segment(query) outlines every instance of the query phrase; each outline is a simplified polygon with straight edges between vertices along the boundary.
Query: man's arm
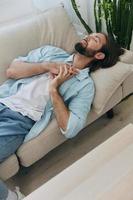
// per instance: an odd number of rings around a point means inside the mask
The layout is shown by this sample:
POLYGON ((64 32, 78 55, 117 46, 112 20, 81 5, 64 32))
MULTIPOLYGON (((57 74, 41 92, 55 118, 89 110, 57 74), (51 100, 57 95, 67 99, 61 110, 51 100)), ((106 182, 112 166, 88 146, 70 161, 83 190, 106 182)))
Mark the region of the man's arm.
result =
POLYGON ((58 74, 59 63, 50 62, 36 63, 28 63, 21 61, 13 61, 9 67, 6 72, 6 74, 8 78, 17 79, 28 77, 44 73, 49 72, 53 73, 58 74))
MULTIPOLYGON (((55 116, 57 120, 58 125, 61 130, 62 134, 64 134, 66 138, 71 138, 77 135, 79 131, 83 128, 84 128, 86 122, 87 116, 91 108, 91 106, 94 96, 94 86, 93 81, 90 80, 86 86, 80 90, 80 92, 70 101, 68 106, 66 108, 66 106, 63 101, 63 100, 58 91, 58 81, 55 79, 54 78, 50 87, 50 91, 51 99, 53 104, 55 116)), ((62 79, 61 76, 58 80, 60 81, 62 79)), ((59 76, 60 75, 56 76, 59 77, 59 76)))
POLYGON ((58 126, 64 130, 66 130, 66 128, 67 126, 70 113, 70 112, 64 103, 64 102, 57 89, 55 88, 53 88, 50 93, 51 93, 51 96, 53 105, 54 111, 58 125, 58 126))
POLYGON ((65 66, 61 66, 63 67, 60 67, 60 71, 57 77, 53 79, 50 85, 50 94, 52 102, 54 108, 54 112, 57 120, 58 126, 64 130, 66 130, 70 114, 70 112, 66 106, 63 100, 58 91, 58 87, 65 81, 69 79, 74 75, 78 73, 78 70, 74 69, 69 69, 65 66))

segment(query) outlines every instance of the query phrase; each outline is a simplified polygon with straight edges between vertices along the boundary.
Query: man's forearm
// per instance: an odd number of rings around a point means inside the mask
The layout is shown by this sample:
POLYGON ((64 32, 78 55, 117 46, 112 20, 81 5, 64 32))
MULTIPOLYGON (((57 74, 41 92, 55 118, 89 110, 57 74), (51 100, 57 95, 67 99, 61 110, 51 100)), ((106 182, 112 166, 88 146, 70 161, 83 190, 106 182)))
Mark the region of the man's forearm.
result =
POLYGON ((54 110, 55 115, 57 120, 58 126, 64 130, 66 130, 68 121, 70 114, 70 112, 64 103, 64 102, 57 89, 56 88, 52 88, 50 91, 51 99, 53 104, 54 110))
POLYGON ((55 65, 55 63, 28 63, 20 61, 14 61, 14 63, 13 61, 7 70, 6 73, 8 78, 18 79, 32 76, 48 72, 50 67, 55 65))

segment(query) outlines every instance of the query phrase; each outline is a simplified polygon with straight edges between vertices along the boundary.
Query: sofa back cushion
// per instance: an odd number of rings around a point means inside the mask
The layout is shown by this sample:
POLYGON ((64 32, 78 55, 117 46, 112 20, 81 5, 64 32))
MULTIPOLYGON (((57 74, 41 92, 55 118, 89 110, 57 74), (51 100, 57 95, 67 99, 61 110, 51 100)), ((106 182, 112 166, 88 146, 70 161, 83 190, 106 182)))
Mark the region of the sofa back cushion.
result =
POLYGON ((46 44, 49 44, 60 47, 69 52, 70 53, 72 53, 74 49, 73 50, 74 45, 78 40, 79 42, 79 38, 72 24, 63 7, 60 6, 53 9, 48 10, 44 12, 37 13, 33 16, 34 15, 25 16, 23 19, 21 18, 17 20, 12 21, 7 24, 1 26, 0 29, 0 83, 6 79, 5 72, 6 69, 13 59, 21 55, 24 56, 31 50, 37 48, 46 44))
POLYGON ((133 64, 133 51, 128 51, 130 50, 125 49, 125 53, 124 54, 120 56, 120 61, 128 64, 133 64))
POLYGON ((98 114, 102 113, 109 100, 117 89, 129 75, 132 71, 132 68, 130 64, 123 63, 121 62, 116 62, 118 63, 111 67, 106 69, 102 69, 102 68, 91 74, 95 84, 96 94, 95 92, 95 97, 93 103, 93 110, 98 114))

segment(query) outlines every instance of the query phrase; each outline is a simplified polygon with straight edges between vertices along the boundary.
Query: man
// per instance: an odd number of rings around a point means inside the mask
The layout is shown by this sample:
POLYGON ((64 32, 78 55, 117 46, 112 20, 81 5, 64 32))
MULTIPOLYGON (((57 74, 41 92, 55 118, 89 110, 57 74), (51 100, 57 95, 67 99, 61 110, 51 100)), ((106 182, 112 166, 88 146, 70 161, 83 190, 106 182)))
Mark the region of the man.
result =
POLYGON ((26 141, 36 136, 46 127, 54 113, 59 127, 64 135, 68 138, 73 137, 83 128, 94 97, 94 85, 88 71, 93 71, 101 66, 102 67, 109 67, 116 63, 122 50, 112 43, 106 35, 102 33, 93 33, 79 42, 75 46, 76 53, 71 56, 60 48, 49 46, 42 47, 29 53, 27 57, 21 57, 11 63, 10 67, 7 70, 7 77, 11 79, 1 86, 0 91, 0 136, 0 163, 16 151, 19 146, 24 142, 24 137, 26 141), (64 65, 63 60, 66 64, 64 65))
MULTIPOLYGON (((16 151, 18 147, 22 144, 26 137, 25 141, 37 136, 48 124, 53 114, 55 115, 59 127, 62 133, 68 138, 73 137, 83 128, 94 97, 94 83, 90 76, 90 72, 94 71, 101 67, 106 68, 110 67, 116 63, 119 57, 124 52, 120 47, 113 42, 103 33, 93 33, 83 39, 78 43, 75 46, 76 53, 71 56, 67 53, 59 48, 47 46, 37 49, 29 53, 27 57, 21 57, 13 61, 7 71, 7 77, 11 79, 1 86, 0 91, 0 150, 0 162, 3 161, 16 151)), ((10 194, 14 194, 11 192, 7 192, 6 197, 2 199, 10 199, 10 194)), ((8 191, 7 187, 3 185, 4 190, 8 191)), ((1 183, 1 189, 2 187, 2 181, 1 183)))

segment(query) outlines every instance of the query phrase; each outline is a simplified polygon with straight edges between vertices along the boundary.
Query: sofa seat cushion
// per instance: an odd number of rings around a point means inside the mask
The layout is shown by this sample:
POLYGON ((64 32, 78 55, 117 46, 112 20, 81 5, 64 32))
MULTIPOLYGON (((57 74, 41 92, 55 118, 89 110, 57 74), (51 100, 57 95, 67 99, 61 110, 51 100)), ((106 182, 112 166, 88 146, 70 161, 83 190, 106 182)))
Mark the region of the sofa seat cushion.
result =
POLYGON ((15 154, 11 156, 2 163, 0 165, 0 179, 5 180, 9 179, 11 177, 17 173, 19 169, 19 165, 18 160, 15 154))
POLYGON ((128 64, 122 63, 123 62, 118 62, 117 64, 110 68, 106 69, 100 69, 92 73, 92 77, 94 81, 95 85, 96 91, 93 103, 93 110, 98 114, 102 112, 105 106, 109 100, 110 98, 116 90, 123 82, 128 76, 131 72, 132 71, 132 67, 128 64))
POLYGON ((58 146, 66 140, 66 139, 62 133, 61 135, 61 132, 57 124, 57 122, 55 118, 52 119, 52 120, 44 131, 42 131, 40 135, 27 142, 22 144, 20 148, 19 148, 17 152, 17 156, 18 156, 20 161, 23 166, 27 167, 34 163, 35 162, 40 159, 53 149, 58 146))

